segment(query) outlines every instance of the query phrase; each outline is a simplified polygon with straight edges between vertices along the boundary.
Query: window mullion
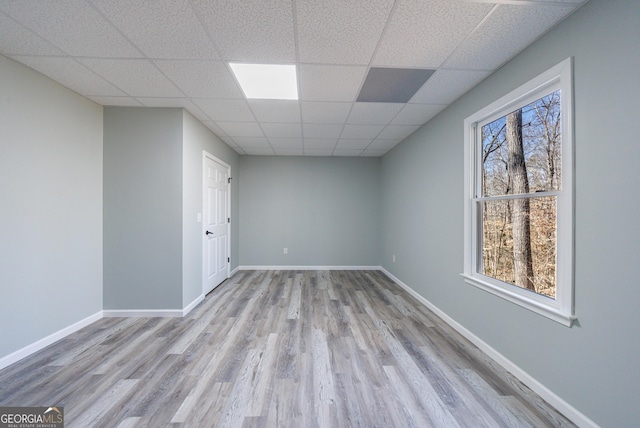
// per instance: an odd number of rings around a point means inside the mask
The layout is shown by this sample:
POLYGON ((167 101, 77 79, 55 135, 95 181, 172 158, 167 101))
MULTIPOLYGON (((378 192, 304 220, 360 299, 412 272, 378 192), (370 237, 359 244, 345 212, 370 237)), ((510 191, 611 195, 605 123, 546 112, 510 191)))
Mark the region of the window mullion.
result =
POLYGON ((475 197, 473 201, 481 202, 486 201, 509 200, 515 199, 534 198, 551 197, 555 196, 556 197, 560 195, 561 191, 550 191, 548 192, 522 193, 523 194, 511 194, 495 196, 475 197))

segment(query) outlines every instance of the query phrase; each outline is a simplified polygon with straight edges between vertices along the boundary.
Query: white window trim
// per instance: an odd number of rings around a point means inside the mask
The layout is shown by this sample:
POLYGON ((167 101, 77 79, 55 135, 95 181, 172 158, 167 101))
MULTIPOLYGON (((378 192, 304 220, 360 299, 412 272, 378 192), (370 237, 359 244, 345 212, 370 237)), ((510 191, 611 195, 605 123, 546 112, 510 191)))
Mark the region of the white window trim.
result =
POLYGON ((573 80, 572 58, 568 58, 560 63, 470 116, 464 122, 465 159, 464 246, 464 271, 462 275, 466 282, 479 288, 562 324, 570 327, 576 319, 574 315, 573 221, 574 217, 573 174, 573 80), (557 89, 561 89, 562 163, 562 183, 560 192, 544 192, 557 195, 557 268, 556 300, 486 276, 478 272, 478 238, 479 228, 476 197, 478 168, 476 152, 479 146, 476 142, 477 135, 475 131, 480 123, 487 123, 548 94, 557 89))

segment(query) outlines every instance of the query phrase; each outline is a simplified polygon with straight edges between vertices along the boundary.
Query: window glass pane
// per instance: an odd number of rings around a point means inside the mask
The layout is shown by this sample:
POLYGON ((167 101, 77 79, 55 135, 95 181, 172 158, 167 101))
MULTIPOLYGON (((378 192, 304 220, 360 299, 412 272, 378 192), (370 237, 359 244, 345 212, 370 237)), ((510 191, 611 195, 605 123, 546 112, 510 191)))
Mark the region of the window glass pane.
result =
POLYGON ((556 297, 556 196, 548 197, 485 201, 480 202, 482 221, 482 258, 480 270, 482 274, 535 292, 551 298, 556 297))
POLYGON ((560 91, 558 90, 527 105, 507 115, 501 117, 481 127, 482 157, 482 196, 497 196, 511 194, 523 194, 544 191, 560 190, 561 176, 561 140, 560 91))

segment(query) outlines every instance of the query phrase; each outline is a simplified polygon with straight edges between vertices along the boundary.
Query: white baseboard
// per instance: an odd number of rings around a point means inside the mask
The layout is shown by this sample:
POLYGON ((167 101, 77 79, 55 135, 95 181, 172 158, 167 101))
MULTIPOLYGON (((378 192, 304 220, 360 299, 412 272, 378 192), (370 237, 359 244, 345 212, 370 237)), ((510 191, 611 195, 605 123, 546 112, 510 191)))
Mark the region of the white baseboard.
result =
POLYGON ((133 309, 111 310, 103 310, 104 316, 109 318, 114 317, 184 317, 200 303, 205 299, 205 295, 201 294, 182 310, 178 309, 133 309))
POLYGON ((523 383, 574 423, 580 427, 598 428, 597 424, 572 406, 518 366, 478 337, 468 330, 410 287, 386 270, 385 268, 381 267, 381 271, 438 316, 450 326, 489 356, 523 383))
POLYGON ((183 310, 179 309, 168 309, 164 310, 148 309, 136 309, 132 310, 104 310, 104 317, 172 317, 183 317, 183 310))
POLYGON ((254 266, 251 265, 247 266, 240 266, 235 270, 304 270, 380 270, 383 269, 379 266, 274 266, 262 265, 254 266))
POLYGON ((38 351, 79 330, 97 321, 103 317, 103 310, 96 313, 58 331, 35 342, 4 357, 0 358, 0 369, 2 369, 21 360, 38 351))
POLYGON ((230 272, 229 277, 233 276, 236 273, 240 270, 240 266, 237 267, 230 272))
POLYGON ((192 310, 201 302, 204 300, 205 296, 206 295, 202 294, 195 299, 195 300, 182 310, 182 315, 183 317, 187 315, 192 310))
POLYGON ((89 325, 103 318, 112 317, 184 317, 200 303, 205 299, 203 293, 182 310, 103 310, 58 331, 8 355, 0 358, 0 370, 13 364, 44 348, 89 325))

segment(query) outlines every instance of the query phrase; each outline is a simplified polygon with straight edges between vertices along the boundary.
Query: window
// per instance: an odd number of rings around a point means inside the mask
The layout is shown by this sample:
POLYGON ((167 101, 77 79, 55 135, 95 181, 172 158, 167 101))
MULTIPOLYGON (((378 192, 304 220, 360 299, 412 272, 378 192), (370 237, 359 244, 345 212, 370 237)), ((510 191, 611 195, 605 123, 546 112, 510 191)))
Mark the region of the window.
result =
POLYGON ((465 254, 463 275, 468 283, 568 326, 573 323, 573 207, 572 62, 569 58, 466 119, 465 124, 465 254))

